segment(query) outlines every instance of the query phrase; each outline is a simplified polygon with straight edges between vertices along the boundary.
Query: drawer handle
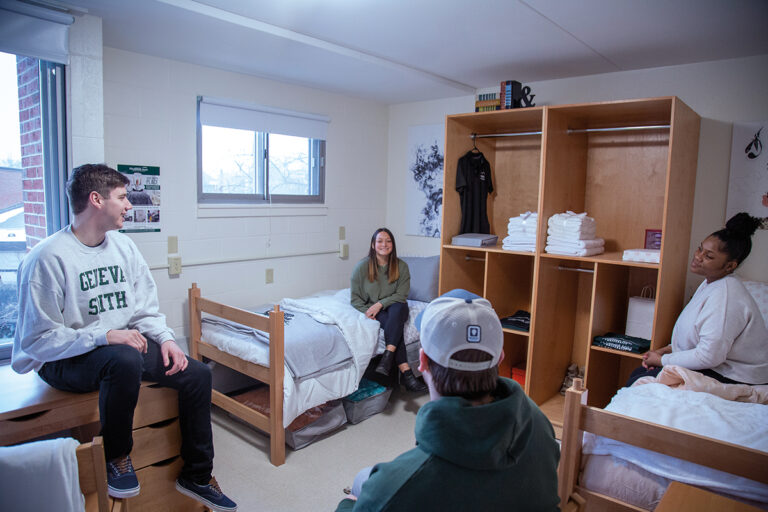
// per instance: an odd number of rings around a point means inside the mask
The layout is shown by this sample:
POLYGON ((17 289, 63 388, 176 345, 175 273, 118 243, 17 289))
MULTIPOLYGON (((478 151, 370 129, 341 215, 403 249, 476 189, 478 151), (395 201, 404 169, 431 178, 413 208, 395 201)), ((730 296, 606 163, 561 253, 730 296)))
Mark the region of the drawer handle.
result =
POLYGON ((149 425, 148 425, 144 428, 158 429, 163 428, 171 424, 176 421, 178 421, 176 417, 168 419, 149 425))
POLYGON ((180 455, 176 455, 174 456, 169 458, 151 465, 153 467, 158 467, 167 466, 172 464, 178 459, 179 459, 180 455))
POLYGON ((41 411, 13 418, 8 419, 7 421, 18 422, 22 422, 32 420, 40 417, 52 411, 50 410, 41 411))

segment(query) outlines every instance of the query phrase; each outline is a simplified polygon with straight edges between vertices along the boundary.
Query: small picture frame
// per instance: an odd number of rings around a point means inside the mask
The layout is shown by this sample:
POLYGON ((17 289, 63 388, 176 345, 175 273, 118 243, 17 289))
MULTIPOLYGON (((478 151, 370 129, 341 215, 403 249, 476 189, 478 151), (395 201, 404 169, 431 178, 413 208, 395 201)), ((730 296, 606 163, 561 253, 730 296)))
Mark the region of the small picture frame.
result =
POLYGON ((661 247, 662 234, 662 230, 656 229, 645 229, 645 240, 644 249, 654 249, 659 250, 661 247))

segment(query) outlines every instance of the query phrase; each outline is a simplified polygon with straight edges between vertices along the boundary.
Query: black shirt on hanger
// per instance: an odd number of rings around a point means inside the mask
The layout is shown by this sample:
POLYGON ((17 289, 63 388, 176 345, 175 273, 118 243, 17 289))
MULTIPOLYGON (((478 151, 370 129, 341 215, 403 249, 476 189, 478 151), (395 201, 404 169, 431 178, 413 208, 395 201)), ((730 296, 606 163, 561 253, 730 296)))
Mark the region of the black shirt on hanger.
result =
POLYGON ((468 233, 490 233, 490 227, 487 215, 487 197, 493 190, 490 165, 482 153, 474 148, 460 158, 457 165, 456 188, 460 195, 460 200, 462 217, 459 234, 468 233))

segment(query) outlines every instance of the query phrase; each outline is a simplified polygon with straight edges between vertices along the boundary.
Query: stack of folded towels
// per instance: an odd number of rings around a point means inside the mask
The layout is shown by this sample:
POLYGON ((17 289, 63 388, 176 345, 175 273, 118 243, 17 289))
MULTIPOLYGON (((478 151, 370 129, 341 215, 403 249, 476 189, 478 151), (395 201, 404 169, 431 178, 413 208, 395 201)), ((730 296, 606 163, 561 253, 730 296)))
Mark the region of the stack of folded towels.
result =
POLYGON ((604 239, 596 237, 596 229, 595 220, 584 213, 577 214, 571 211, 554 215, 548 219, 548 237, 545 249, 548 253, 578 256, 590 256, 604 253, 604 239))
POLYGON ((508 250, 534 252, 536 247, 536 235, 538 216, 537 212, 532 212, 528 211, 520 215, 509 219, 508 228, 508 236, 502 240, 504 250, 508 250))

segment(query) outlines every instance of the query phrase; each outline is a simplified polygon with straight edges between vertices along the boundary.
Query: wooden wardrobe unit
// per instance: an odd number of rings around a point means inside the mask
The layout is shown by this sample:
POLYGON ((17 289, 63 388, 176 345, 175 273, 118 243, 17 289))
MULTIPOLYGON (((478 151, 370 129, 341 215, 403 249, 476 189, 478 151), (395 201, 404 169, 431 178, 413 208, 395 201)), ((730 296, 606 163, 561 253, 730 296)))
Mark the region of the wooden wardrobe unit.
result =
POLYGON ((524 365, 526 371, 525 390, 558 427, 562 424, 563 397, 558 393, 570 362, 584 366, 590 404, 603 407, 641 360, 641 355, 590 346, 593 337, 608 332, 624 333, 629 297, 639 295, 645 285, 656 288, 652 349, 667 345, 676 319, 683 306, 693 205, 700 117, 677 97, 658 98, 573 105, 539 107, 447 116, 446 123, 442 240, 439 293, 461 287, 488 298, 501 318, 522 309, 531 312, 531 328, 529 334, 504 328, 506 360, 502 364, 502 374, 509 374, 511 367, 524 365), (491 232, 499 237, 496 247, 472 248, 451 245, 452 237, 458 234, 461 220, 460 197, 455 189, 457 160, 473 147, 473 141, 491 164, 494 192, 486 199, 491 232), (573 257, 545 253, 548 217, 568 210, 587 213, 596 220, 597 236, 606 239, 605 253, 594 257, 573 257), (508 219, 530 210, 540 213, 536 253, 502 250, 501 241, 507 234, 508 219), (622 261, 623 250, 643 248, 646 229, 662 229, 661 263, 657 264, 622 261))

